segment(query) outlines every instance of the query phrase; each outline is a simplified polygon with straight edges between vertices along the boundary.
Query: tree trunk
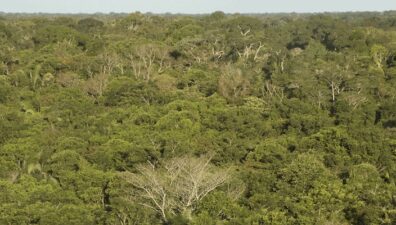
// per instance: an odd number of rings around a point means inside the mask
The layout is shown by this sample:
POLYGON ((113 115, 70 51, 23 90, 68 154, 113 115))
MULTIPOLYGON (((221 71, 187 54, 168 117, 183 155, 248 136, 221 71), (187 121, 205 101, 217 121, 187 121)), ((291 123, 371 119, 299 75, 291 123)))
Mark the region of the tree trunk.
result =
POLYGON ((186 208, 184 209, 183 209, 182 213, 183 217, 184 217, 191 221, 192 219, 192 212, 191 208, 186 208))

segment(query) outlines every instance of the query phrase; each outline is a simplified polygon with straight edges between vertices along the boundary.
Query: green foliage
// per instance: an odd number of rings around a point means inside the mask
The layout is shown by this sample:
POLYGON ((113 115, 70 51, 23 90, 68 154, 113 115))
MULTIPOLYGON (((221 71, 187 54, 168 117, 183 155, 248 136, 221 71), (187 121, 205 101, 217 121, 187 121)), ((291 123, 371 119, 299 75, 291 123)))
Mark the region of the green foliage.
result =
MULTIPOLYGON (((136 13, 125 15, 112 14, 106 15, 48 17, 44 15, 24 16, 3 14, 0 24, 0 224, 46 225, 59 224, 109 224, 120 225, 143 224, 219 224, 223 225, 250 224, 350 224, 396 224, 396 93, 396 40, 394 12, 372 13, 245 15, 215 12, 209 15, 159 15, 136 13), (196 172, 187 176, 184 170, 193 168, 193 160, 184 160, 176 176, 180 181, 175 187, 169 171, 177 171, 167 163, 175 159, 198 158, 203 155, 211 155, 211 173, 226 171, 232 178, 192 204, 184 207, 175 203, 188 197, 173 194, 183 189, 185 179, 201 177, 205 187, 217 180, 196 172), (156 182, 167 180, 167 191, 173 199, 170 208, 162 213, 152 203, 144 190, 116 175, 129 170, 133 178, 142 173, 141 164, 147 164, 146 176, 152 170, 167 174, 167 178, 148 179, 156 188, 156 182)), ((152 193, 164 193, 154 188, 152 193)))
POLYGON ((94 19, 95 18, 85 18, 87 19, 82 19, 78 21, 77 25, 77 29, 83 32, 96 32, 101 29, 104 25, 104 23, 102 21, 94 19))

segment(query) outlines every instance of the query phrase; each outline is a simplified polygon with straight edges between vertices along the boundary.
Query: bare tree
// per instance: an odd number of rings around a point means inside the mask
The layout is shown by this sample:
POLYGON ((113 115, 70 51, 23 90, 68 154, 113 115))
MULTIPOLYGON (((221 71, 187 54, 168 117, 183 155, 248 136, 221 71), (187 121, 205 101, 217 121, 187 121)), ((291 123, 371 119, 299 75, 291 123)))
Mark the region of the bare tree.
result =
POLYGON ((328 78, 327 81, 328 84, 331 88, 332 98, 332 102, 335 102, 336 98, 336 95, 338 95, 345 90, 344 89, 342 86, 341 87, 343 81, 341 76, 331 76, 329 80, 328 78))
POLYGON ((330 89, 331 93, 331 99, 333 103, 335 102, 338 95, 345 91, 345 87, 346 81, 349 78, 347 74, 348 67, 344 68, 340 68, 340 66, 336 66, 335 68, 330 68, 326 70, 316 70, 316 74, 319 79, 325 82, 330 89))
POLYGON ((57 83, 63 87, 68 87, 77 86, 80 82, 80 81, 77 74, 71 72, 67 72, 65 73, 61 73, 56 76, 55 81, 57 83))
POLYGON ((261 87, 262 96, 265 97, 270 98, 268 99, 279 101, 277 102, 282 102, 285 97, 283 88, 273 84, 273 83, 269 81, 265 81, 265 82, 262 88, 261 87))
POLYGON ((381 45, 375 44, 375 46, 374 44, 370 50, 370 53, 373 60, 377 67, 381 69, 382 67, 383 62, 385 61, 387 56, 388 56, 388 52, 386 48, 385 47, 381 45))
POLYGON ((166 69, 170 67, 170 62, 166 59, 168 59, 168 55, 166 49, 158 46, 150 45, 143 45, 136 48, 134 52, 130 52, 127 56, 135 76, 138 79, 142 79, 146 81, 151 80, 154 73, 163 73, 166 69))
POLYGON ((266 55, 260 54, 262 48, 265 47, 261 42, 256 43, 258 44, 252 43, 250 44, 245 46, 244 50, 242 51, 237 50, 238 57, 246 61, 249 60, 249 59, 255 61, 253 62, 257 62, 266 58, 266 55))
POLYGON ((258 61, 259 59, 264 58, 259 56, 260 50, 265 46, 260 42, 259 42, 259 46, 256 48, 254 57, 254 61, 258 61))
POLYGON ((225 97, 229 99, 234 99, 243 96, 247 94, 249 90, 250 84, 249 80, 243 75, 241 70, 230 66, 227 66, 223 71, 223 72, 219 79, 218 88, 219 93, 225 97))
POLYGON ((358 94, 354 94, 352 93, 345 97, 346 100, 349 106, 351 106, 353 109, 354 110, 368 101, 368 99, 364 96, 358 94))
POLYGON ((221 57, 221 53, 219 52, 213 52, 215 51, 214 47, 210 47, 210 41, 198 38, 193 38, 195 39, 188 39, 180 41, 177 48, 182 49, 182 50, 187 57, 188 58, 195 59, 193 60, 197 63, 207 63, 210 59, 211 56, 215 57, 218 59, 222 58, 221 57))
POLYGON ((106 74, 112 74, 113 72, 115 67, 119 68, 121 71, 121 73, 123 73, 123 69, 120 68, 121 64, 121 60, 119 56, 116 53, 112 52, 107 52, 107 51, 99 56, 102 62, 101 73, 106 74))
POLYGON ((211 156, 204 156, 199 158, 191 157, 180 157, 165 161, 159 166, 149 163, 146 165, 141 165, 137 167, 138 173, 124 172, 122 175, 128 183, 138 190, 132 196, 134 200, 139 200, 141 205, 152 209, 156 211, 160 214, 164 221, 167 221, 167 213, 172 214, 181 213, 189 218, 197 203, 209 193, 226 182, 229 177, 228 171, 215 168, 210 164, 211 156))
POLYGON ((105 73, 101 73, 97 75, 90 78, 85 82, 84 89, 87 93, 95 97, 99 97, 102 96, 109 82, 109 74, 105 73))
POLYGON ((224 44, 222 44, 217 38, 212 45, 211 43, 212 49, 211 47, 212 57, 215 60, 219 60, 223 58, 225 55, 225 48, 224 44))
POLYGON ((252 29, 248 28, 243 29, 239 24, 238 26, 239 31, 240 29, 240 34, 244 37, 245 37, 252 31, 250 30, 252 29))
POLYGON ((279 71, 282 73, 284 72, 285 64, 284 66, 285 62, 286 58, 287 58, 287 54, 283 51, 281 50, 277 50, 279 51, 275 51, 276 58, 277 60, 277 64, 279 64, 281 70, 279 71))
POLYGON ((141 190, 141 194, 140 196, 145 200, 140 203, 141 204, 156 211, 160 213, 164 220, 166 220, 166 211, 171 207, 172 203, 168 199, 167 195, 168 177, 162 175, 163 172, 156 169, 154 165, 150 163, 149 165, 141 165, 137 167, 139 174, 132 173, 128 172, 123 173, 125 179, 135 187, 141 190), (148 202, 144 201, 148 200, 148 202))

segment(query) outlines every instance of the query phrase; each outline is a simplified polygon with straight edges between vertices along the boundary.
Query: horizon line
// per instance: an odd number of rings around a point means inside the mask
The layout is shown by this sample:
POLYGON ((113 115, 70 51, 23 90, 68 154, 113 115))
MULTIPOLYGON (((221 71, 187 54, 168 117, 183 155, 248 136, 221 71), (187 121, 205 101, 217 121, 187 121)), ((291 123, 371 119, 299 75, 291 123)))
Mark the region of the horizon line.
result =
POLYGON ((147 11, 143 12, 138 10, 129 12, 125 11, 118 11, 100 12, 102 11, 94 12, 59 12, 53 11, 55 12, 36 11, 32 12, 24 11, 0 11, 0 14, 62 14, 71 15, 76 14, 74 15, 85 14, 131 14, 136 13, 147 14, 162 15, 166 14, 177 15, 209 15, 216 12, 222 12, 225 14, 307 14, 330 13, 377 13, 396 12, 396 9, 392 9, 390 10, 358 10, 336 11, 330 11, 332 10, 326 11, 278 11, 256 12, 226 12, 219 10, 208 12, 155 12, 147 11))

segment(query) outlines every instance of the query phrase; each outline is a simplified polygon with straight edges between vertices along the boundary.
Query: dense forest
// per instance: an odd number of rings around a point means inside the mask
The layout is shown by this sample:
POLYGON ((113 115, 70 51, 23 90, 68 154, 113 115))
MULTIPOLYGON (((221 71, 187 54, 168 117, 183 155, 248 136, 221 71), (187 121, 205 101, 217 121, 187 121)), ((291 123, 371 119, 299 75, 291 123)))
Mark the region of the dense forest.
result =
POLYGON ((123 225, 142 224, 241 225, 294 224, 357 225, 396 224, 396 11, 378 13, 271 14, 249 15, 216 12, 206 15, 161 15, 136 13, 121 15, 54 15, 0 14, 0 225, 123 225))

